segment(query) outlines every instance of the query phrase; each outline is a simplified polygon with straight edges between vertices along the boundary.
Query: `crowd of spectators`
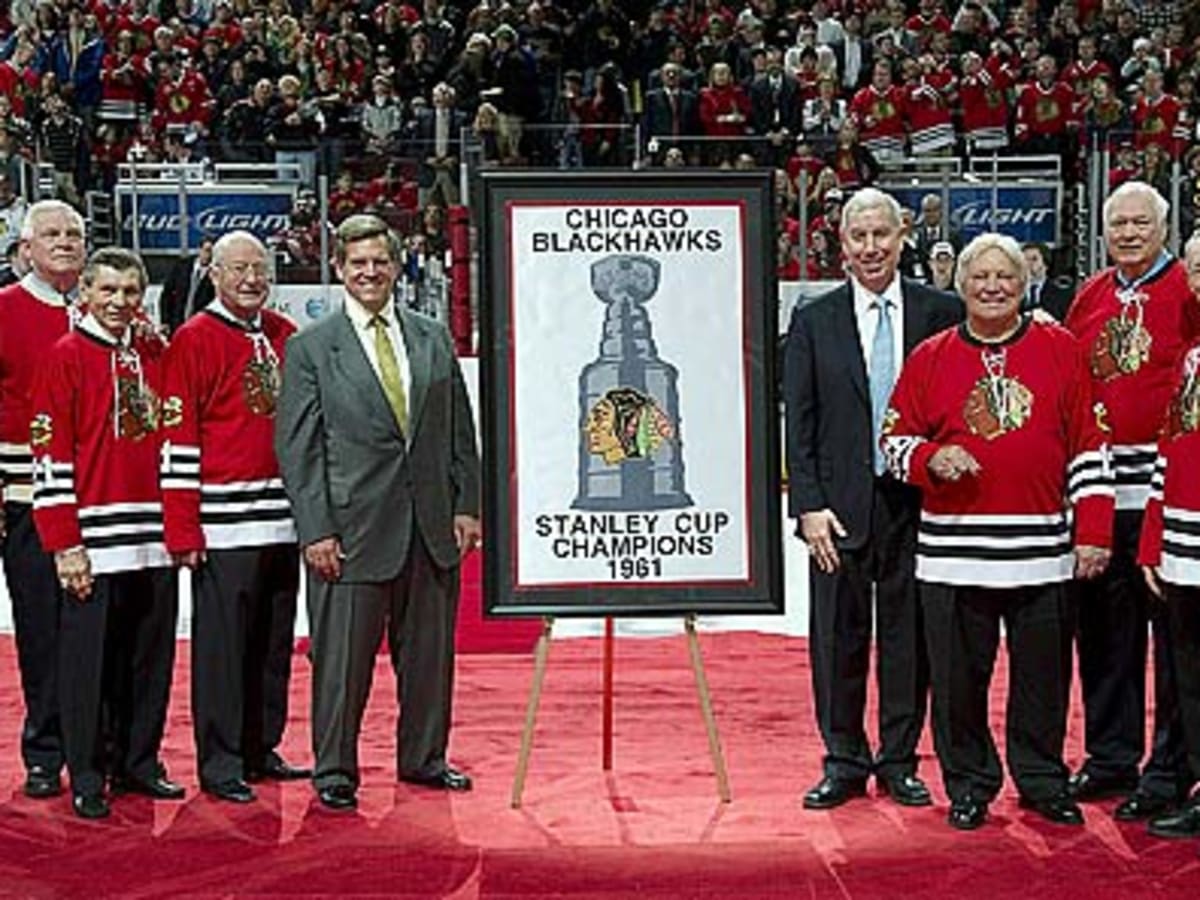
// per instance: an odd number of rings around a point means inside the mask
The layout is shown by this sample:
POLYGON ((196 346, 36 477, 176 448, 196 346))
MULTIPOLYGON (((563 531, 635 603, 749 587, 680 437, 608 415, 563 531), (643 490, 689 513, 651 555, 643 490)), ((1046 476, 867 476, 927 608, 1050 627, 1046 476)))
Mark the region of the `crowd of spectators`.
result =
POLYGON ((467 152, 482 166, 765 166, 778 170, 783 219, 795 221, 801 204, 807 208, 807 235, 787 224, 780 243, 780 269, 791 268, 801 239, 810 277, 840 271, 828 199, 874 181, 881 167, 901 155, 1012 151, 1061 154, 1068 178, 1077 175, 1082 150, 1102 143, 1121 153, 1112 181, 1138 176, 1164 186, 1173 159, 1186 163, 1185 226, 1200 208, 1200 160, 1193 149, 1199 112, 1200 3, 1189 0, 558 0, 451 2, 427 0, 9 0, 0 4, 0 170, 15 186, 28 183, 22 160, 49 163, 58 195, 77 204, 86 190, 110 188, 122 161, 230 161, 287 164, 310 189, 319 172, 329 176, 334 221, 352 209, 405 213, 414 224, 421 205, 459 203, 459 163, 467 152))

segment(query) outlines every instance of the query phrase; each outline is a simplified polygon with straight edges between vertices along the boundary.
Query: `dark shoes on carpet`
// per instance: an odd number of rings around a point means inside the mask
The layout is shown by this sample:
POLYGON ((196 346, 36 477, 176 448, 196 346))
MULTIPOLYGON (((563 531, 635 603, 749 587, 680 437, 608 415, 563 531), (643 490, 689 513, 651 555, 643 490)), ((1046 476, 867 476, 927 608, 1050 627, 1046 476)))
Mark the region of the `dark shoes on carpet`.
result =
POLYGON ((164 774, 160 773, 150 780, 143 780, 131 776, 113 777, 112 782, 112 787, 115 793, 131 793, 149 797, 156 800, 176 801, 185 799, 186 791, 182 786, 169 780, 164 774))
POLYGON ((1097 777, 1086 771, 1079 771, 1068 778, 1067 793, 1078 802, 1090 802, 1124 796, 1137 789, 1137 777, 1113 777, 1109 778, 1097 777))
POLYGON ((889 778, 876 775, 876 789, 879 794, 889 796, 897 803, 903 806, 916 807, 930 806, 933 802, 928 788, 920 778, 913 774, 906 774, 889 778))
POLYGON ((306 779, 312 777, 312 770, 304 768, 294 767, 277 755, 273 755, 260 765, 246 767, 245 781, 251 783, 261 782, 266 780, 275 781, 290 781, 306 779))
POLYGON ((82 819, 95 820, 108 817, 110 813, 109 804, 103 796, 98 794, 74 794, 72 800, 72 807, 75 814, 82 819))
POLYGON ((460 792, 470 791, 474 787, 471 779, 468 775, 448 766, 440 772, 430 775, 402 775, 399 779, 403 782, 433 789, 460 792))
POLYGON ((247 783, 240 779, 230 779, 230 780, 214 783, 202 783, 201 788, 203 792, 219 800, 240 804, 250 803, 256 799, 255 793, 247 783))
POLYGON ((338 784, 317 789, 317 797, 322 806, 332 811, 340 812, 351 811, 357 807, 356 789, 352 785, 344 784, 338 784))
POLYGON ((1021 796, 1018 802, 1020 808, 1033 811, 1049 822, 1062 825, 1084 825, 1084 818, 1082 812, 1076 801, 1066 792, 1047 798, 1033 798, 1021 796))
POLYGON ((964 831, 976 830, 983 825, 987 818, 988 804, 969 795, 952 802, 947 820, 949 825, 957 830, 964 831))
POLYGON ((803 796, 803 808, 811 810, 826 810, 838 807, 853 798, 866 796, 866 779, 860 780, 841 779, 831 776, 826 776, 803 796))
POLYGON ((1157 816, 1151 819, 1148 825, 1148 831, 1152 836, 1175 839, 1182 838, 1191 838, 1200 836, 1200 799, 1190 801, 1186 806, 1177 810, 1157 816))
POLYGON ((1174 798, 1151 794, 1138 789, 1131 794, 1114 809, 1113 816, 1116 820, 1127 822, 1141 821, 1167 812, 1177 804, 1174 798))
POLYGON ((61 778, 58 772, 44 767, 35 765, 29 769, 23 790, 27 797, 35 799, 45 799, 57 796, 62 792, 61 778))

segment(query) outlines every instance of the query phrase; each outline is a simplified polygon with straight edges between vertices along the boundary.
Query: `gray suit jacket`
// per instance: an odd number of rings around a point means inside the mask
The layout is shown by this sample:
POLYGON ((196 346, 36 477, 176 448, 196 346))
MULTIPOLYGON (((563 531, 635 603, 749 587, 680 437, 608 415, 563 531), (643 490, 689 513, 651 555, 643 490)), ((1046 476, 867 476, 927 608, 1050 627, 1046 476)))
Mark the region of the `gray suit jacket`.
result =
POLYGON ((479 515, 479 460, 468 397, 448 331, 435 321, 404 309, 397 310, 411 369, 409 441, 405 441, 347 313, 340 310, 293 336, 289 341, 276 420, 276 449, 302 546, 332 535, 339 537, 345 555, 342 582, 378 582, 396 577, 406 559, 411 541, 418 532, 436 563, 446 568, 457 564, 459 556, 453 530, 454 515, 479 515))

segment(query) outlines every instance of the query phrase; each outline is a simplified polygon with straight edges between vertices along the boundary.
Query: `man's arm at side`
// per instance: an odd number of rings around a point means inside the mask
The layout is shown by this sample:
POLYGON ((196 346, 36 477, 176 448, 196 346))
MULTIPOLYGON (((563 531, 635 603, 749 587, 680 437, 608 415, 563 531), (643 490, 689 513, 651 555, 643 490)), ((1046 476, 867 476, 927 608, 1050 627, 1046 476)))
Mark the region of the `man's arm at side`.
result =
POLYGON ((324 538, 336 536, 327 481, 327 468, 324 445, 325 431, 324 415, 321 405, 317 367, 311 356, 311 341, 304 340, 304 335, 296 335, 288 343, 275 426, 275 449, 286 490, 290 500, 301 546, 306 546, 324 538))
POLYGON ((817 405, 815 379, 813 337, 801 308, 798 304, 793 311, 784 351, 783 393, 785 404, 786 459, 789 485, 789 514, 796 519, 803 513, 825 508, 828 504, 818 478, 815 449, 817 424, 817 405))

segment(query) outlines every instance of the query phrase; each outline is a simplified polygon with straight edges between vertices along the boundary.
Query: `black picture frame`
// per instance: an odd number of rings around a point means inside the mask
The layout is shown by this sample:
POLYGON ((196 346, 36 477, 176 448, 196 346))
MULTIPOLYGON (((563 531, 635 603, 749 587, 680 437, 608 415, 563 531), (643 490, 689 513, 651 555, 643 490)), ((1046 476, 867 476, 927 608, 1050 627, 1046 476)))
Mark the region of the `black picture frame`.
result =
MULTIPOLYGON (((480 196, 480 344, 485 553, 483 563, 483 598, 485 616, 647 616, 782 613, 784 604, 781 533, 779 406, 776 394, 777 290, 774 260, 774 208, 772 174, 767 170, 698 172, 656 170, 631 172, 490 171, 482 173, 480 196), (518 556, 535 541, 545 541, 539 517, 538 535, 520 523, 517 505, 522 479, 539 479, 538 459, 516 458, 518 414, 514 383, 518 355, 534 352, 513 330, 521 299, 514 288, 514 258, 537 244, 538 236, 515 234, 514 211, 597 209, 692 209, 702 216, 737 210, 735 237, 740 244, 741 294, 735 297, 712 297, 700 302, 728 305, 730 328, 741 328, 741 392, 734 395, 743 414, 742 460, 735 460, 745 504, 736 510, 744 516, 737 576, 675 579, 641 567, 665 557, 614 553, 605 559, 611 577, 559 583, 522 583, 518 577, 518 556)), ((612 497, 583 495, 599 483, 609 462, 581 434, 577 474, 580 491, 575 501, 602 505, 612 497), (585 464, 603 469, 592 481, 585 464)), ((627 511, 571 513, 602 524, 642 514, 627 511)), ((673 502, 657 476, 646 482, 650 503, 673 502)), ((665 512, 680 548, 679 530, 688 511, 665 512)), ((592 420, 583 418, 583 370, 577 387, 580 431, 592 420)), ((596 291, 596 264, 586 262, 593 248, 577 255, 580 265, 589 265, 592 289, 596 291)), ((685 421, 678 448, 663 451, 683 457, 688 441, 685 421)), ((658 458, 637 460, 633 465, 666 469, 658 458)), ((651 268, 654 262, 618 262, 614 265, 651 268)), ((720 320, 725 312, 713 306, 704 312, 720 320)), ((594 297, 580 310, 596 311, 594 297)), ((697 511, 687 527, 701 520, 697 511)))

